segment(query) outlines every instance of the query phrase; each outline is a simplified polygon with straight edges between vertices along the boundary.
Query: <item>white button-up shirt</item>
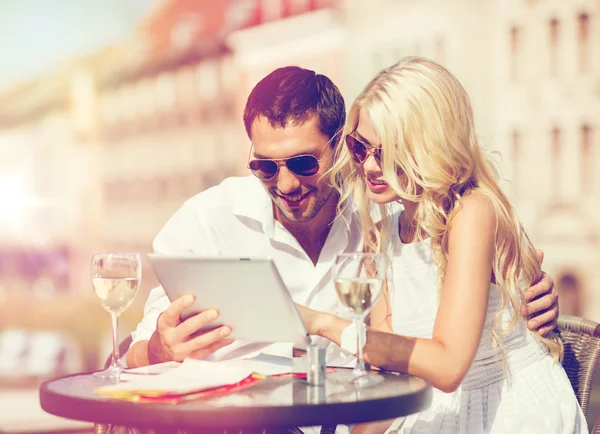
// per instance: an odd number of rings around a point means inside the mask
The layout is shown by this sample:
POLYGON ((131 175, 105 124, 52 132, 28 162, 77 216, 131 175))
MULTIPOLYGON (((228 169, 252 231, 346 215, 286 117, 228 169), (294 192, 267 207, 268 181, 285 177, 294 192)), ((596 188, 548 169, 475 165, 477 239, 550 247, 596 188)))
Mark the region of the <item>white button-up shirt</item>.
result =
MULTIPOLYGON (((171 255, 190 254, 202 256, 253 257, 269 257, 273 259, 294 301, 314 309, 331 313, 340 316, 349 317, 348 310, 339 303, 332 281, 331 272, 336 254, 361 249, 361 234, 357 219, 349 206, 344 214, 335 219, 315 266, 298 242, 273 216, 273 202, 257 178, 251 176, 225 179, 221 184, 198 194, 187 201, 172 217, 155 238, 153 248, 156 253, 171 255)), ((207 359, 220 360, 252 357, 260 352, 291 357, 291 344, 268 344, 237 341, 218 350, 207 359)), ((154 332, 159 314, 169 306, 170 302, 162 287, 156 287, 150 293, 145 306, 143 319, 132 334, 133 342, 149 339, 154 332)), ((346 365, 354 358, 324 338, 314 338, 314 342, 327 347, 327 364, 346 365)))

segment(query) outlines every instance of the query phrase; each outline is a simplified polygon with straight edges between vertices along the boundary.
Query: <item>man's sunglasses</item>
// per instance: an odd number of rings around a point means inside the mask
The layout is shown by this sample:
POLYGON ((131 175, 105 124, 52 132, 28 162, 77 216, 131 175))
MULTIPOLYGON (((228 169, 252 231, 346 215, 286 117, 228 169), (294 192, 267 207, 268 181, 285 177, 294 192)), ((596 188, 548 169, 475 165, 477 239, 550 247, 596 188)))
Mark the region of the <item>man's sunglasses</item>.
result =
POLYGON ((285 165, 290 171, 296 175, 306 177, 315 175, 319 170, 319 161, 314 155, 299 155, 290 158, 274 159, 258 159, 250 160, 248 166, 252 173, 261 180, 268 180, 274 177, 277 173, 281 165, 285 165))
POLYGON ((346 144, 351 155, 351 156, 356 163, 361 164, 365 161, 370 153, 372 153, 378 165, 381 165, 382 149, 379 147, 372 147, 367 145, 358 139, 350 135, 346 135, 346 144))

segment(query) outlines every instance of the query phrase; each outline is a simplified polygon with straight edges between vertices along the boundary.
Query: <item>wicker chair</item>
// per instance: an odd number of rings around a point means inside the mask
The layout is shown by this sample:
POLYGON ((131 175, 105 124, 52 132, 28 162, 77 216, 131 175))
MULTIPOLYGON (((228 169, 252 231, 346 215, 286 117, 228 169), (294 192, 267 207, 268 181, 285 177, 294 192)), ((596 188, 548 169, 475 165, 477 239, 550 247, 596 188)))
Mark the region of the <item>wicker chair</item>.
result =
MULTIPOLYGON (((579 317, 564 315, 560 315, 558 322, 558 328, 565 347, 563 366, 572 385, 584 413, 587 418, 593 378, 600 356, 600 324, 579 317)), ((593 427, 592 434, 600 434, 600 417, 593 427)))

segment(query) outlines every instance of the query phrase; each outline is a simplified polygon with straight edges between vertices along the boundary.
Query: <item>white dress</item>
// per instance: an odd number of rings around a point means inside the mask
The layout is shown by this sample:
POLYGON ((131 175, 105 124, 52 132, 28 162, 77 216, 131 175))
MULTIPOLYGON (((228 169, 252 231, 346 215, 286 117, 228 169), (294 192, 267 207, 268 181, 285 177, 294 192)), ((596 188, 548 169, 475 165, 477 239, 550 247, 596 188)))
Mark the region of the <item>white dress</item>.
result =
MULTIPOLYGON (((586 421, 567 376, 562 367, 529 332, 522 316, 517 324, 504 338, 504 348, 508 375, 504 374, 502 360, 493 352, 491 337, 491 323, 496 313, 501 307, 499 286, 491 284, 488 306, 482 338, 473 363, 459 389, 451 394, 434 389, 431 407, 419 413, 409 416, 403 420, 398 419, 392 426, 402 433, 478 433, 588 433, 586 421)), ((429 240, 410 244, 401 244, 397 229, 394 237, 390 299, 392 314, 392 326, 395 333, 414 337, 431 338, 438 305, 438 293, 436 281, 437 271, 431 255, 429 240)), ((506 325, 511 317, 511 311, 506 310, 502 320, 506 325)))

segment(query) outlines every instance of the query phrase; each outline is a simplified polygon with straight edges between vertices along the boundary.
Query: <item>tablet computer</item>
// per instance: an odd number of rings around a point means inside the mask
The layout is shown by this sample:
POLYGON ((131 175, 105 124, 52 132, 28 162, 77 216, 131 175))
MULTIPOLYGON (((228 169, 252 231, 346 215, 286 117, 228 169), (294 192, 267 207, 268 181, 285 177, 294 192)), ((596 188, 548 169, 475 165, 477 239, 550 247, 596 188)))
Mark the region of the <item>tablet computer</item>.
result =
POLYGON ((187 294, 195 294, 195 303, 182 314, 182 320, 202 311, 213 308, 219 311, 219 316, 209 327, 213 328, 226 324, 232 328, 231 339, 266 342, 310 343, 310 338, 298 311, 272 259, 266 258, 234 258, 212 257, 176 256, 147 254, 157 278, 171 301, 187 294))

